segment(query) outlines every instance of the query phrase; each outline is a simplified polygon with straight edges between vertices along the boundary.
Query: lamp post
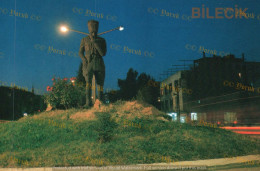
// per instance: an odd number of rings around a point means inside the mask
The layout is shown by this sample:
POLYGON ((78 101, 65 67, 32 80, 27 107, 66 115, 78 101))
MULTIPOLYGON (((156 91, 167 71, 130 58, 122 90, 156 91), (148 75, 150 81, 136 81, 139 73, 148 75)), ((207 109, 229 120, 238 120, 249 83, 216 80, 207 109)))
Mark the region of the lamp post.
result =
MULTIPOLYGON (((61 32, 65 33, 69 31, 70 31, 86 35, 90 35, 87 33, 71 29, 69 27, 65 26, 61 26, 60 29, 61 32)), ((96 35, 100 35, 108 33, 116 30, 123 31, 124 29, 124 27, 122 26, 118 26, 120 27, 117 27, 113 29, 106 31, 98 34, 96 35)))

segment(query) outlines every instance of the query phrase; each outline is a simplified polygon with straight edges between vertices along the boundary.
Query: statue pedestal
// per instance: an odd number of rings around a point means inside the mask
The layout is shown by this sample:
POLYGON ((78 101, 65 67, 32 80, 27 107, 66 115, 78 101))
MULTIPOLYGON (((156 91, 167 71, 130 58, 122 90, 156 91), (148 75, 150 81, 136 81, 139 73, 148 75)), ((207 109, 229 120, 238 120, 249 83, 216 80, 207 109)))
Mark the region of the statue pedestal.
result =
POLYGON ((94 104, 94 109, 99 110, 102 104, 102 102, 98 99, 97 99, 94 104))

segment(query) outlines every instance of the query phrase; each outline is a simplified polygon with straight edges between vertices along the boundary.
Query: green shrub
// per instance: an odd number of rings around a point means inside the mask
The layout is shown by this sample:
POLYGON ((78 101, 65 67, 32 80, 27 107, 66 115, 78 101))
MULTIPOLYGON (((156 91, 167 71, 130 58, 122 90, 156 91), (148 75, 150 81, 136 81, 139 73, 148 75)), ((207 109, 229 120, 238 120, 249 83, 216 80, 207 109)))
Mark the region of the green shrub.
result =
POLYGON ((74 85, 70 82, 65 79, 61 80, 62 79, 56 79, 58 80, 53 80, 54 84, 49 93, 47 94, 45 94, 45 103, 50 104, 53 108, 60 109, 66 109, 70 108, 83 106, 85 101, 84 99, 85 97, 85 92, 84 87, 82 87, 74 85))
POLYGON ((111 117, 111 114, 103 112, 96 112, 95 114, 98 120, 97 123, 97 129, 99 136, 98 140, 102 143, 110 141, 112 139, 114 130, 118 125, 111 117))

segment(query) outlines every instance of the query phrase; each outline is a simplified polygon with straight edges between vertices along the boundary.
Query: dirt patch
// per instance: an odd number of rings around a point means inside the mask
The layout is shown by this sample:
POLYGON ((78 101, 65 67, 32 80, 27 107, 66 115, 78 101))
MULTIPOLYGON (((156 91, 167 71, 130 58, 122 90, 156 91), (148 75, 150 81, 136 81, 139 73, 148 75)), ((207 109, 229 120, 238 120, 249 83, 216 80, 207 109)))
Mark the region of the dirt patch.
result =
POLYGON ((62 115, 61 119, 66 119, 68 114, 70 115, 69 118, 75 120, 81 121, 82 120, 94 120, 96 119, 95 112, 106 112, 112 114, 115 118, 115 116, 124 117, 128 119, 133 119, 136 117, 140 118, 145 117, 143 118, 157 119, 167 121, 167 120, 162 117, 163 113, 154 107, 154 106, 136 101, 120 101, 112 104, 106 105, 105 105, 98 101, 96 101, 95 106, 90 109, 85 109, 72 111, 76 109, 64 110, 54 110, 46 112, 44 112, 38 115, 34 115, 33 118, 36 119, 45 117, 49 118, 50 117, 56 117, 62 115))
POLYGON ((123 102, 123 101, 118 103, 106 105, 103 104, 98 102, 96 106, 95 106, 90 109, 78 112, 70 116, 71 119, 80 120, 95 120, 96 118, 94 113, 97 112, 105 112, 109 113, 113 115, 117 115, 121 117, 124 116, 129 119, 132 119, 136 117, 140 118, 143 117, 153 118, 158 117, 157 119, 168 121, 162 117, 161 116, 163 113, 151 105, 147 104, 144 104, 137 101, 131 101, 123 102))
POLYGON ((104 105, 98 100, 96 100, 95 106, 90 109, 81 111, 71 115, 70 118, 70 119, 81 120, 94 120, 96 119, 95 112, 106 112, 111 113, 111 109, 113 108, 113 105, 111 104, 107 106, 108 105, 104 105))
POLYGON ((0 119, 0 123, 6 123, 11 121, 1 120, 0 119))
POLYGON ((153 106, 148 104, 143 103, 136 101, 128 101, 124 103, 126 104, 115 106, 115 108, 118 114, 122 116, 123 115, 130 119, 130 118, 139 117, 137 118, 146 117, 151 118, 162 115, 164 113, 160 111, 153 106))
POLYGON ((70 116, 70 119, 80 120, 84 119, 82 120, 95 120, 96 118, 94 112, 96 112, 96 110, 92 108, 92 109, 85 111, 78 112, 70 116))
MULTIPOLYGON (((54 117, 65 114, 66 112, 66 110, 51 110, 53 111, 43 112, 39 114, 33 115, 32 118, 35 119, 43 118, 48 117, 46 118, 53 117, 54 117)), ((23 120, 27 118, 25 117, 23 117, 20 119, 18 120, 23 120)))

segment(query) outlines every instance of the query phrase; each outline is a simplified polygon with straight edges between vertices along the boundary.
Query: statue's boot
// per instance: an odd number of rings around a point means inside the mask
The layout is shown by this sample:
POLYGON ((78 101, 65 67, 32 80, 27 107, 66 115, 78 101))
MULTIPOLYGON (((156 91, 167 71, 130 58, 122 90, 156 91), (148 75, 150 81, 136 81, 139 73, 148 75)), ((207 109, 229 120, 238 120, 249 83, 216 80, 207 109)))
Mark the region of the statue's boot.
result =
POLYGON ((91 92, 91 88, 90 87, 86 87, 86 105, 84 106, 89 107, 93 106, 92 105, 91 92))

